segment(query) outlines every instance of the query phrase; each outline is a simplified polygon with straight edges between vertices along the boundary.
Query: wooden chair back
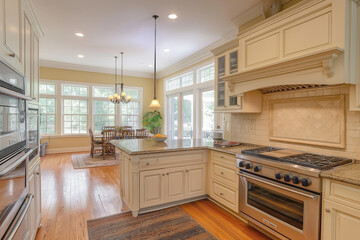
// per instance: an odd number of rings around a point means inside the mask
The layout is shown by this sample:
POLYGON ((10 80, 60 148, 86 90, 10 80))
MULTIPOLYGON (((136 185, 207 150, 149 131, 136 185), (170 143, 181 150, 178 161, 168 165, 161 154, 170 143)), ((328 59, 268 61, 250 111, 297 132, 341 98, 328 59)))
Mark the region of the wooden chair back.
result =
POLYGON ((105 130, 116 130, 116 127, 114 126, 104 126, 103 128, 103 132, 105 130))
POLYGON ((143 128, 144 129, 137 129, 136 132, 136 138, 142 139, 143 138, 147 138, 149 137, 149 133, 148 130, 143 128))
POLYGON ((121 132, 123 140, 124 139, 131 139, 136 138, 136 135, 135 130, 122 130, 121 132))
POLYGON ((115 130, 103 130, 103 139, 104 143, 109 143, 110 140, 116 139, 116 135, 117 131, 115 130))
POLYGON ((93 140, 94 142, 94 137, 93 132, 90 126, 89 130, 89 134, 92 142, 93 140))

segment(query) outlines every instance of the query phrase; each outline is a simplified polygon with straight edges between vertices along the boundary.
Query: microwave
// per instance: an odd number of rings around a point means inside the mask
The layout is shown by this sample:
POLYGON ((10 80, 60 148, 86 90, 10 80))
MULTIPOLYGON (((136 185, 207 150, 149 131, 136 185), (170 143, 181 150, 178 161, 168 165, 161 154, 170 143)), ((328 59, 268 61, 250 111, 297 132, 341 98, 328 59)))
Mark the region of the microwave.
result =
POLYGON ((13 91, 20 94, 25 94, 25 77, 19 74, 4 63, 5 62, 0 61, 0 87, 13 91))

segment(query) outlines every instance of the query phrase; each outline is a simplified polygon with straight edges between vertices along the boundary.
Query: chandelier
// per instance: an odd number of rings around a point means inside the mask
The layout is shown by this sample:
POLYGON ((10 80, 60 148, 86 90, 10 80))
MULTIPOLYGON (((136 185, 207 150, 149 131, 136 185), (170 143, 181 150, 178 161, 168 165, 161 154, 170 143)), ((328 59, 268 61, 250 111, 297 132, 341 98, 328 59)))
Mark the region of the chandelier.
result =
POLYGON ((123 76, 123 52, 121 52, 121 80, 120 89, 121 94, 119 95, 116 93, 118 84, 117 81, 117 56, 115 56, 115 91, 114 95, 109 96, 109 101, 110 101, 115 104, 124 103, 129 103, 131 100, 131 96, 126 96, 126 93, 124 92, 123 76))
POLYGON ((157 15, 153 15, 154 21, 154 40, 154 80, 154 97, 149 107, 152 108, 160 108, 161 106, 158 99, 157 100, 156 93, 156 62, 157 64, 156 59, 156 38, 157 34, 156 29, 156 21, 159 16, 157 15))

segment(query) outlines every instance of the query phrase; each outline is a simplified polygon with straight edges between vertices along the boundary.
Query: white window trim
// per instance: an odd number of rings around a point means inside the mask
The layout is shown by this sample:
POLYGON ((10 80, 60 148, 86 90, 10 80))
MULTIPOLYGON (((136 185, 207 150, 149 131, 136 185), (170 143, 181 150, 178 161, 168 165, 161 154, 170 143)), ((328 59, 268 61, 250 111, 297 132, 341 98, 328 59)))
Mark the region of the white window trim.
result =
MULTIPOLYGON (((115 86, 112 84, 92 83, 88 83, 58 80, 40 79, 40 83, 47 84, 55 84, 56 86, 55 95, 44 94, 40 94, 40 97, 49 98, 56 98, 55 121, 55 135, 42 135, 42 137, 73 137, 84 137, 89 135, 88 133, 84 134, 64 134, 64 128, 63 130, 64 122, 63 103, 63 99, 83 99, 87 100, 88 104, 87 125, 87 129, 91 126, 92 129, 94 129, 93 101, 94 100, 103 100, 106 98, 97 97, 93 97, 93 86, 102 86, 106 87, 115 86), (62 85, 86 86, 88 89, 88 97, 76 96, 72 96, 62 95, 62 85)), ((126 89, 133 89, 140 90, 139 97, 138 101, 140 102, 139 118, 139 128, 143 127, 142 123, 143 111, 143 87, 129 86, 125 86, 126 89)), ((120 104, 117 105, 115 111, 115 124, 117 125, 121 124, 120 104)), ((119 85, 117 90, 118 94, 120 90, 120 86, 119 85)))
POLYGON ((201 103, 201 92, 205 90, 214 90, 214 81, 198 82, 198 70, 212 64, 215 66, 215 62, 216 61, 212 60, 186 70, 180 73, 175 76, 170 77, 164 80, 164 116, 164 128, 163 130, 165 134, 168 134, 168 126, 170 116, 168 112, 168 98, 177 95, 179 100, 178 112, 179 116, 178 117, 179 124, 178 135, 178 139, 182 138, 182 124, 182 99, 183 95, 188 95, 191 91, 193 95, 193 112, 193 138, 201 138, 201 115, 201 103), (186 74, 191 72, 193 73, 193 85, 178 88, 172 90, 166 91, 166 87, 167 81, 186 74))

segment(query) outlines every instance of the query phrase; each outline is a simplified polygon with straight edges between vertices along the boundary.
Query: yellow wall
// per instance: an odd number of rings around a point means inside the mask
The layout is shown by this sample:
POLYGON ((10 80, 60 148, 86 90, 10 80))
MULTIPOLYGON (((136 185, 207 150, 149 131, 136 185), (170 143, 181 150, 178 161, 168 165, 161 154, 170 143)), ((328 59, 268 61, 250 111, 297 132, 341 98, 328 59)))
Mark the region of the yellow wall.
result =
MULTIPOLYGON (((49 80, 56 80, 77 82, 107 84, 114 84, 114 74, 109 74, 90 72, 55 68, 41 67, 40 70, 40 79, 49 80)), ((90 141, 89 137, 77 137, 71 136, 67 137, 61 136, 51 136, 53 137, 41 139, 43 143, 45 141, 49 142, 48 148, 50 151, 48 152, 58 152, 60 148, 67 149, 85 148, 90 146, 90 141)), ((124 82, 125 86, 142 87, 143 89, 143 113, 152 110, 148 107, 153 97, 153 78, 145 78, 128 76, 124 76, 124 82)), ((160 92, 159 95, 163 95, 160 92)))

